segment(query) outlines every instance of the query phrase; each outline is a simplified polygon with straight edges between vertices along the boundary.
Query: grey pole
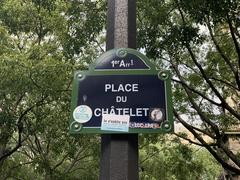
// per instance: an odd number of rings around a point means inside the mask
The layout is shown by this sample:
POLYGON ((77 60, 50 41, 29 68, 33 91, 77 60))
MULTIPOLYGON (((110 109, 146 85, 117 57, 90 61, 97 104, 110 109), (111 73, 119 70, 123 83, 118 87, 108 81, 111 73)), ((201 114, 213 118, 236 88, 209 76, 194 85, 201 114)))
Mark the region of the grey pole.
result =
MULTIPOLYGON (((138 180, 138 134, 116 134, 112 135, 101 135, 101 150, 100 173, 100 180, 138 180)), ((107 25, 107 36, 106 51, 114 48, 136 48, 136 0, 108 0, 107 25)))

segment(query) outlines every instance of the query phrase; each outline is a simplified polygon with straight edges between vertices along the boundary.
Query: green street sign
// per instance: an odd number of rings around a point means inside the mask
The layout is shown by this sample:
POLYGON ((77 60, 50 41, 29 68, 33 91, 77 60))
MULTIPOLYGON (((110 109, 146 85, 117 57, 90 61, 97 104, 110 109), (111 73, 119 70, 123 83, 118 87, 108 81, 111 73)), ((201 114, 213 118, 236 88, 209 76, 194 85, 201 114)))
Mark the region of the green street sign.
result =
POLYGON ((158 69, 148 58, 136 50, 128 48, 121 48, 108 51, 98 58, 95 63, 91 65, 88 71, 77 71, 74 76, 71 105, 70 134, 93 133, 107 134, 120 133, 168 133, 173 132, 174 127, 173 122, 172 104, 170 74, 167 70, 158 69))

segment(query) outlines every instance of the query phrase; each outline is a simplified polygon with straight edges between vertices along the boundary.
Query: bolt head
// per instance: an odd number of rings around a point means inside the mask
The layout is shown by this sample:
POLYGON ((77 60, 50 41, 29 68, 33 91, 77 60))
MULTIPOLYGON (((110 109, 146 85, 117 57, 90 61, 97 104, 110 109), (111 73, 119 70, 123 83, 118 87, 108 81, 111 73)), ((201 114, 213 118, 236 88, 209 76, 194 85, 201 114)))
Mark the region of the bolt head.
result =
POLYGON ((167 122, 165 125, 164 123, 164 128, 168 129, 169 127, 170 129, 170 126, 167 122))
POLYGON ((78 74, 77 76, 78 78, 82 78, 84 76, 82 74, 78 74))
POLYGON ((81 126, 80 125, 76 123, 75 125, 74 123, 74 128, 77 129, 81 126))
POLYGON ((168 75, 166 73, 162 73, 162 77, 166 77, 168 75))

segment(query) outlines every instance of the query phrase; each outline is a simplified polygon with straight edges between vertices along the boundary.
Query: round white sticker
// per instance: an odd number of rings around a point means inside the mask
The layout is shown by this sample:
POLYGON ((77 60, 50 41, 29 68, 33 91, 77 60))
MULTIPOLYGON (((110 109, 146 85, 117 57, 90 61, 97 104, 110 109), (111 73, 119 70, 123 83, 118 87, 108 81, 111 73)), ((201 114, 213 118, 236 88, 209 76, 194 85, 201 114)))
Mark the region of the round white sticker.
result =
POLYGON ((159 109, 161 108, 155 108, 155 110, 154 108, 150 114, 151 119, 154 121, 158 122, 162 120, 163 118, 163 112, 159 109))
POLYGON ((73 112, 73 117, 75 120, 76 121, 80 123, 85 123, 89 121, 91 119, 92 115, 92 111, 90 107, 85 105, 79 105, 81 106, 76 107, 74 111, 73 112))

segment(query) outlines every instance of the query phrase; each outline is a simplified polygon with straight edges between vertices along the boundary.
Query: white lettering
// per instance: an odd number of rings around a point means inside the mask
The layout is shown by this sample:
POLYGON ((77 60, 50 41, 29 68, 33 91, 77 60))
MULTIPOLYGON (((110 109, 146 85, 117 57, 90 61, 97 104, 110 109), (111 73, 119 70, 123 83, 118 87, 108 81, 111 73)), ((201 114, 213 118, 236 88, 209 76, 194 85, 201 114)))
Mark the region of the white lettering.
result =
POLYGON ((121 66, 125 67, 125 65, 124 60, 121 60, 119 67, 123 67, 121 66))
POLYGON ((142 116, 142 109, 138 108, 136 110, 136 116, 142 116))
POLYGON ((137 92, 139 91, 138 86, 138 84, 124 84, 126 85, 121 84, 117 85, 111 84, 105 84, 105 92, 111 91, 112 92, 137 92))
POLYGON ((147 111, 148 113, 149 108, 142 108, 144 111, 144 116, 147 116, 148 115, 147 111))
POLYGON ((131 84, 126 84, 125 86, 126 92, 131 92, 132 88, 131 90, 131 84))
POLYGON ((116 102, 127 102, 127 96, 116 96, 116 102))
POLYGON ((108 114, 123 115, 128 115, 132 117, 147 117, 149 116, 148 111, 149 113, 149 108, 120 108, 116 108, 112 106, 111 108, 97 108, 94 110, 94 114, 97 118, 98 117, 104 114, 108 114))
POLYGON ((125 90, 124 91, 124 87, 121 83, 116 91, 115 89, 115 92, 124 92, 125 90))
POLYGON ((110 89, 111 89, 111 84, 105 84, 105 92, 109 91, 107 90, 110 89))
POLYGON ((138 92, 138 84, 132 84, 132 91, 134 92, 138 92))
POLYGON ((100 108, 96 108, 94 111, 94 115, 97 117, 101 116, 101 109, 100 108), (98 111, 98 112, 97 113, 97 111, 98 111))

